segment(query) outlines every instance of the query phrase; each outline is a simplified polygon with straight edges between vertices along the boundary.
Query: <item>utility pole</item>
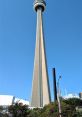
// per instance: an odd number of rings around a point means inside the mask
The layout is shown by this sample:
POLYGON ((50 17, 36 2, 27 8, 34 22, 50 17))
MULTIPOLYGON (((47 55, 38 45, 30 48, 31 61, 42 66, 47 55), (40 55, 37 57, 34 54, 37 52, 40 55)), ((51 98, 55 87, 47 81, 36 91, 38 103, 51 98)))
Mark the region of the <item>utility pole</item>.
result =
POLYGON ((61 78, 61 76, 59 76, 57 84, 57 98, 59 111, 59 117, 63 117, 61 115, 61 108, 60 97, 60 93, 59 82, 61 78))

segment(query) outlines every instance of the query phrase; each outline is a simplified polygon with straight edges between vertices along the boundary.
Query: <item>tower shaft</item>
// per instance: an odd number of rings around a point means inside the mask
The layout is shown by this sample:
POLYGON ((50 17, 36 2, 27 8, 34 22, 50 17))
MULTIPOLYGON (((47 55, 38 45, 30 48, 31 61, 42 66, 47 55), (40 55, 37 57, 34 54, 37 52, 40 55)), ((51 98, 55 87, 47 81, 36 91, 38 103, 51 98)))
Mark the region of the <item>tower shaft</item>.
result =
POLYGON ((33 77, 32 92, 31 106, 34 107, 42 107, 46 104, 49 104, 50 102, 50 92, 49 85, 48 74, 47 67, 46 58, 45 47, 44 38, 43 31, 43 27, 42 12, 42 8, 39 7, 37 10, 37 23, 36 36, 36 40, 35 55, 34 64, 33 77))

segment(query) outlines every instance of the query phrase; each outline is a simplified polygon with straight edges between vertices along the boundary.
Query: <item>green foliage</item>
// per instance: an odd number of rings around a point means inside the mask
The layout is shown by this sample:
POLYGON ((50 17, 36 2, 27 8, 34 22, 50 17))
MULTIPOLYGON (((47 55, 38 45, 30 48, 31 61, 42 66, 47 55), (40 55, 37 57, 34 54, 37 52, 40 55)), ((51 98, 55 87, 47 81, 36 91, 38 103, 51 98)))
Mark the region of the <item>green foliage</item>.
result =
POLYGON ((3 110, 3 106, 0 106, 0 114, 3 110))
POLYGON ((28 117, 25 115, 28 115, 30 111, 31 110, 29 110, 27 105, 23 105, 22 103, 17 103, 14 105, 9 106, 9 108, 8 109, 11 114, 15 117, 28 117))
MULTIPOLYGON (((39 108, 29 109, 27 105, 23 105, 22 103, 17 103, 13 105, 9 106, 8 110, 9 114, 13 115, 13 117, 59 117, 58 104, 57 100, 56 102, 52 103, 48 105, 46 105, 42 108, 39 108)), ((74 98, 66 100, 61 99, 61 104, 62 114, 61 112, 62 117, 82 117, 82 111, 76 111, 76 107, 82 106, 82 100, 74 98)), ((10 117, 6 114, 2 115, 0 115, 0 117, 10 117)), ((1 109, 2 111, 2 108, 1 109)))
POLYGON ((78 106, 82 106, 82 100, 81 100, 77 98, 71 98, 67 100, 62 100, 67 104, 75 106, 74 107, 78 106))
POLYGON ((37 108, 34 108, 34 109, 30 111, 29 116, 26 117, 40 117, 41 109, 37 108))

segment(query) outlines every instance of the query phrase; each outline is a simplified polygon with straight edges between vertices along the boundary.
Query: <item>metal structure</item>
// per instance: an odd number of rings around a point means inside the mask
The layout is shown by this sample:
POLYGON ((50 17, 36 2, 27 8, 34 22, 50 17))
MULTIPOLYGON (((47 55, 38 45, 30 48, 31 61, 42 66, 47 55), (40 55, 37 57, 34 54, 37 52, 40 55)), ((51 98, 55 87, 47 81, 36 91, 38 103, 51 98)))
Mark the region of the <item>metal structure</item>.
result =
POLYGON ((50 103, 50 92, 49 85, 48 74, 47 67, 46 56, 45 49, 44 38, 43 29, 43 25, 42 14, 45 9, 46 4, 44 0, 35 0, 34 3, 34 8, 37 13, 37 21, 36 36, 36 40, 35 55, 34 64, 33 77, 32 90, 31 105, 33 107, 43 107, 45 105, 50 103))
POLYGON ((53 75, 53 79, 54 91, 54 101, 58 100, 57 99, 57 92, 56 79, 56 72, 55 68, 52 69, 53 75))

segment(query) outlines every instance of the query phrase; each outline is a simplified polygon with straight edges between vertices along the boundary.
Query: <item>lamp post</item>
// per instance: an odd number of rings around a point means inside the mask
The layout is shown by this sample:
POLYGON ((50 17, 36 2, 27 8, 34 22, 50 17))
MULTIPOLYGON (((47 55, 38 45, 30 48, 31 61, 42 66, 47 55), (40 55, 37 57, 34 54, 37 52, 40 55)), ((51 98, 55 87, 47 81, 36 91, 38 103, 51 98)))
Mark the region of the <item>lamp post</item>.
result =
POLYGON ((61 78, 61 76, 59 76, 57 84, 57 98, 59 111, 59 117, 61 117, 61 108, 60 97, 60 93, 59 82, 61 78))

